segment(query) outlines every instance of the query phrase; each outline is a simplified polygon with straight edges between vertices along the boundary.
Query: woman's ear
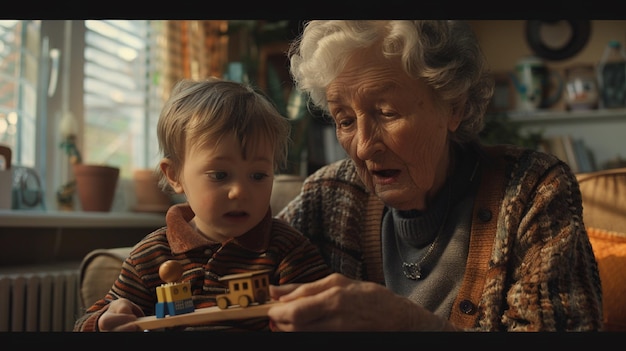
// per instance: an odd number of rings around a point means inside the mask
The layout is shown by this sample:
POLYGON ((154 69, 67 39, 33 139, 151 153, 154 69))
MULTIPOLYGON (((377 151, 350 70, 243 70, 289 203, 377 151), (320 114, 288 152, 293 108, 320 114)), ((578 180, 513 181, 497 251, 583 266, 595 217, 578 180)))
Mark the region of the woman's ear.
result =
POLYGON ((453 108, 450 114, 448 121, 448 129, 450 132, 454 132, 457 130, 463 119, 462 116, 463 109, 461 108, 453 108))
POLYGON ((460 118, 459 114, 455 114, 451 116, 448 122, 448 130, 451 132, 455 132, 459 126, 461 122, 461 118, 460 118))
POLYGON ((160 162, 159 166, 173 190, 178 194, 184 193, 184 190, 179 180, 179 173, 171 160, 167 158, 163 158, 160 162))

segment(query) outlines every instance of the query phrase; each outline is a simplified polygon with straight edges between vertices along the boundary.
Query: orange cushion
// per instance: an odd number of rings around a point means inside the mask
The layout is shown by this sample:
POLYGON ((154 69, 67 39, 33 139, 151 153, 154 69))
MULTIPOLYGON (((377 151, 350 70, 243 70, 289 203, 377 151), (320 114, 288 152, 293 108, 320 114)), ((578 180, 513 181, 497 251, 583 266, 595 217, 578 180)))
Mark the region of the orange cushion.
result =
POLYGON ((604 327, 605 331, 626 331, 626 234, 591 227, 586 229, 588 233, 598 265, 603 293, 603 305, 604 327))

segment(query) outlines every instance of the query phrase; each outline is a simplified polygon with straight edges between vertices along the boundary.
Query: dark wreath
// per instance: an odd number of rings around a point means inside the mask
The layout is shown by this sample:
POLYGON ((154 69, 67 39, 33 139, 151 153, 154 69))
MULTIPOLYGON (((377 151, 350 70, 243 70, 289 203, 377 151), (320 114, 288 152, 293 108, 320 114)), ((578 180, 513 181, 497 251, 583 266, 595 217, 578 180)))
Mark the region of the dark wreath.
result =
POLYGON ((562 60, 576 55, 587 43, 590 37, 591 25, 590 20, 562 20, 566 22, 571 31, 571 37, 567 43, 561 47, 555 48, 546 45, 545 40, 541 35, 541 28, 545 25, 553 25, 561 20, 528 20, 526 24, 526 35, 528 43, 535 53, 540 57, 549 60, 562 60))

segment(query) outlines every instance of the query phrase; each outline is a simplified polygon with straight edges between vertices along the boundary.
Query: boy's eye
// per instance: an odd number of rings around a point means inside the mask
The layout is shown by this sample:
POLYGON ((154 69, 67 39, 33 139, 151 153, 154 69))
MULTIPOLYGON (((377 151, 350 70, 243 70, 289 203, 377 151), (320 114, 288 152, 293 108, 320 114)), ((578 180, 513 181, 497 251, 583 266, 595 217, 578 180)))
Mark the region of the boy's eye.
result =
POLYGON ((214 180, 222 180, 226 178, 227 177, 227 173, 225 172, 210 172, 209 174, 208 172, 208 177, 214 180))
POLYGON ((260 180, 264 179, 269 176, 268 175, 264 173, 253 173, 252 176, 253 179, 256 180, 260 180))

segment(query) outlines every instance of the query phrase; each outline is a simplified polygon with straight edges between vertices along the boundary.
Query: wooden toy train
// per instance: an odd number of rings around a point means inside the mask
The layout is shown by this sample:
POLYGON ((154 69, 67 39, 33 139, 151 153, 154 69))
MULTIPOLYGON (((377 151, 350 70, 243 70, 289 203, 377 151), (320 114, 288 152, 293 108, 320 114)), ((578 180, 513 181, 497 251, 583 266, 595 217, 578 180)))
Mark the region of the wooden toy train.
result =
MULTIPOLYGON (((157 302, 155 306, 155 314, 156 318, 163 318, 168 315, 173 316, 194 312, 195 309, 193 305, 191 287, 189 282, 180 282, 183 271, 182 265, 176 261, 170 260, 162 264, 159 269, 159 275, 166 283, 156 288, 157 296, 157 302)), ((228 286, 227 293, 216 295, 217 306, 222 310, 227 308, 232 305, 236 305, 245 308, 252 304, 264 304, 269 301, 269 270, 261 270, 257 271, 247 272, 223 276, 218 280, 227 282, 228 286)))
POLYGON ((218 295, 216 297, 217 304, 220 309, 225 309, 232 305, 238 305, 241 307, 246 308, 252 303, 265 304, 269 299, 269 270, 256 271, 227 275, 218 279, 221 281, 225 281, 229 284, 227 293, 218 295))

